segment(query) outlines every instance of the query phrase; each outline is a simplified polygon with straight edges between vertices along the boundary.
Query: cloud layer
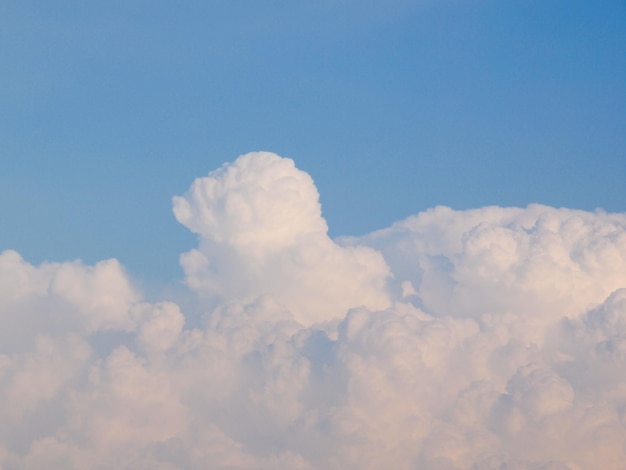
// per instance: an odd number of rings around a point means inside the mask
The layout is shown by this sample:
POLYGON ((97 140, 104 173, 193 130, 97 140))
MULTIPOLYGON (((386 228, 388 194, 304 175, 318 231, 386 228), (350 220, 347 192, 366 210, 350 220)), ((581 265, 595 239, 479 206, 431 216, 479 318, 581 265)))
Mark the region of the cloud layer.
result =
POLYGON ((176 219, 199 236, 199 246, 180 257, 187 285, 201 312, 184 312, 173 302, 148 302, 115 259, 88 266, 78 262, 31 265, 12 250, 0 253, 0 467, 4 469, 324 469, 539 470, 626 469, 626 214, 592 213, 535 205, 524 208, 489 207, 462 212, 440 206, 361 238, 329 239, 313 180, 288 160, 269 153, 248 154, 195 181, 186 194, 173 199, 176 219), (186 326, 186 317, 202 315, 201 326, 186 326))

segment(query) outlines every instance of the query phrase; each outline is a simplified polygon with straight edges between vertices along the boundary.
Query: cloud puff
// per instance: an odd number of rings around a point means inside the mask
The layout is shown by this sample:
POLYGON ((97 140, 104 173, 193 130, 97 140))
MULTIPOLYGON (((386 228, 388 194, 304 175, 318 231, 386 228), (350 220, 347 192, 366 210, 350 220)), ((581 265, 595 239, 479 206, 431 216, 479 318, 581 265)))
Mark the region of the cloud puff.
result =
MULTIPOLYGON (((500 317, 505 313, 524 320, 527 335, 533 335, 532 328, 540 335, 549 324, 562 317, 577 316, 604 301, 611 292, 625 286, 626 252, 625 216, 621 214, 592 213, 534 205, 524 209, 491 207, 465 211, 455 211, 446 207, 439 207, 409 218, 358 240, 343 240, 346 245, 367 245, 382 251, 397 279, 411 281, 424 308, 439 315, 479 318, 492 313, 500 317)), ((539 336, 532 336, 533 341, 540 341, 539 336)))
POLYGON ((527 208, 485 208, 464 212, 438 207, 361 238, 329 239, 313 181, 290 161, 268 153, 248 154, 195 181, 188 193, 174 200, 175 217, 199 236, 199 247, 180 257, 193 296, 202 312, 183 312, 174 302, 147 302, 115 259, 88 266, 79 262, 30 265, 12 250, 0 254, 0 469, 206 469, 418 469, 539 470, 622 469, 626 467, 626 215, 584 212, 534 205, 527 208), (202 314, 203 320, 196 328, 186 325, 186 316, 202 314))
POLYGON ((297 169, 293 161, 267 152, 260 152, 245 155, 202 178, 196 179, 186 196, 174 198, 174 212, 178 221, 200 236, 200 247, 180 257, 189 286, 201 295, 219 297, 222 301, 230 299, 252 299, 264 294, 270 294, 289 308, 298 320, 306 324, 336 318, 351 307, 362 306, 377 309, 391 305, 385 284, 390 272, 380 253, 365 247, 340 247, 327 236, 327 224, 322 217, 318 193, 309 175, 297 169))

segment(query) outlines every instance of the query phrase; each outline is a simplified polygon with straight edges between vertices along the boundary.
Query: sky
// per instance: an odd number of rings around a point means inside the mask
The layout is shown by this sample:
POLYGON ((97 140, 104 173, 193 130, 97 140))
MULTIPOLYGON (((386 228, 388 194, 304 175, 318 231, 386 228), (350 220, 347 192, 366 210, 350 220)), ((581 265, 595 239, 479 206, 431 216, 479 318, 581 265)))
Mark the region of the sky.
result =
POLYGON ((369 469, 470 470, 623 470, 626 462, 626 5, 617 1, 370 0, 153 2, 128 0, 100 3, 0 0, 0 470, 76 469, 191 470, 369 469))
POLYGON ((191 246, 194 240, 171 217, 171 197, 184 191, 195 178, 249 151, 271 151, 293 159, 316 180, 331 236, 361 235, 438 204, 463 209, 494 205, 523 207, 532 202, 588 210, 624 211, 626 198, 626 56, 623 1, 602 1, 374 0, 264 1, 190 1, 178 6, 170 2, 131 0, 97 4, 80 2, 4 1, 0 4, 0 163, 0 210, 4 220, 0 246, 18 250, 34 262, 117 257, 137 276, 162 282, 181 276, 176 253, 191 246))

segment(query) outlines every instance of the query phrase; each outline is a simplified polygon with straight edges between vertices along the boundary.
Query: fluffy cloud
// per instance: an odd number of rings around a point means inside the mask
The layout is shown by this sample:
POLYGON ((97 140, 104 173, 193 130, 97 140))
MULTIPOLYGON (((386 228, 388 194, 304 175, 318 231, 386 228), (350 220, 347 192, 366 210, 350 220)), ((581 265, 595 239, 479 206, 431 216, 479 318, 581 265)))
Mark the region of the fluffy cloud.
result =
POLYGON ((245 155, 202 178, 197 179, 184 197, 174 197, 174 212, 178 220, 200 237, 199 248, 183 255, 181 261, 190 287, 201 295, 219 297, 221 302, 233 299, 252 299, 268 293, 288 307, 298 320, 306 324, 337 318, 354 305, 377 309, 389 307, 390 300, 385 288, 390 272, 380 253, 365 247, 340 247, 327 236, 327 224, 322 217, 318 193, 309 175, 297 169, 293 161, 268 152, 260 152, 245 155))
POLYGON ((417 469, 540 470, 622 469, 626 467, 626 214, 591 213, 534 205, 527 208, 485 208, 464 212, 438 207, 361 238, 329 239, 313 181, 290 160, 268 153, 248 154, 194 182, 188 193, 173 200, 176 218, 199 236, 199 247, 181 256, 187 282, 201 312, 183 312, 174 302, 147 302, 115 259, 88 266, 79 262, 30 265, 12 250, 0 254, 0 469, 205 469, 417 469), (184 324, 187 315, 203 316, 197 328, 184 324))

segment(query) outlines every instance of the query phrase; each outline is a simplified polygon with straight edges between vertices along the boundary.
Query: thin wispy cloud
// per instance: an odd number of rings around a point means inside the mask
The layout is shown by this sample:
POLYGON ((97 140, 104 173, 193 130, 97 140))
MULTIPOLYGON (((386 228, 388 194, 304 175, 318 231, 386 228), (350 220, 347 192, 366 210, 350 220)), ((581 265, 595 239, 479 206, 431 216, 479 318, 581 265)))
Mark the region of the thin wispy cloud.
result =
POLYGON ((363 237, 330 239, 313 179, 289 160, 267 152, 249 153, 194 181, 187 193, 173 199, 175 218, 198 236, 198 246, 180 256, 192 312, 172 301, 152 302, 144 296, 117 260, 105 260, 91 266, 78 261, 33 265, 12 250, 0 254, 0 469, 14 469, 434 469, 531 470, 623 469, 626 459, 626 215, 561 209, 534 204, 525 208, 488 207, 464 211, 435 207, 363 237))

